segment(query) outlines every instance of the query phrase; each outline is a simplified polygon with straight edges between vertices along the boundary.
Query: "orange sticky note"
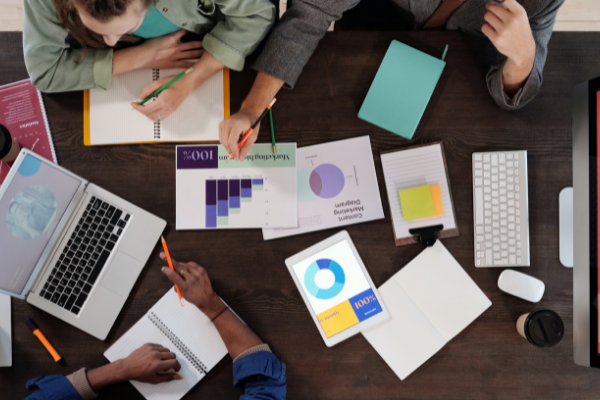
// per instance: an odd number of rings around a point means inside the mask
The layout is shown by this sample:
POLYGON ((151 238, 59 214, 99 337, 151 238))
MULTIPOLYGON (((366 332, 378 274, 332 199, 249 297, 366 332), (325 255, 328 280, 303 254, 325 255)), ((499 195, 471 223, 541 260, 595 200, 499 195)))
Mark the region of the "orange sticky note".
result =
POLYGON ((430 185, 431 194, 432 196, 435 214, 435 216, 443 216, 444 214, 442 199, 441 194, 441 190, 440 185, 430 185))

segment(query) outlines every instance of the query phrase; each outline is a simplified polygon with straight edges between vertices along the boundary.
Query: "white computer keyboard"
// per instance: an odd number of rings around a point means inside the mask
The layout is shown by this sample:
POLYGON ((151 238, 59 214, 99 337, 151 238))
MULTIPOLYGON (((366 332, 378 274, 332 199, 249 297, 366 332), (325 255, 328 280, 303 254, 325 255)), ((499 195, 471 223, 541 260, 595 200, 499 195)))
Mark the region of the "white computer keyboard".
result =
POLYGON ((474 229, 475 266, 481 267, 530 266, 529 247, 527 156, 527 151, 472 153, 473 171, 474 229))

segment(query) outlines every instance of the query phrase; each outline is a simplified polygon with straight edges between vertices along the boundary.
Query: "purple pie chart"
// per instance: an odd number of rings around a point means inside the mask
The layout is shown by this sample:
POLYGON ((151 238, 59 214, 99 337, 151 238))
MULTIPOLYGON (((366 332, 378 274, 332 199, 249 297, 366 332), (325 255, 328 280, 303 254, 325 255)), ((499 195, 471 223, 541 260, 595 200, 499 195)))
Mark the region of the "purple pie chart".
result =
POLYGON ((336 166, 332 164, 321 164, 312 171, 309 178, 309 185, 313 193, 321 198, 328 199, 332 198, 340 194, 344 187, 345 183, 345 178, 343 172, 336 166))

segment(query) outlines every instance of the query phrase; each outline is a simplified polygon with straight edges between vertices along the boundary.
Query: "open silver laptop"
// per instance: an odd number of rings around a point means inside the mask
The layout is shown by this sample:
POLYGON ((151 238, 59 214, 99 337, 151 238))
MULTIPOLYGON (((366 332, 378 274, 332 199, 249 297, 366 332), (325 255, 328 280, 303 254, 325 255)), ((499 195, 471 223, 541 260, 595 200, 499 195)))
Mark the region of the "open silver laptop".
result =
POLYGON ((101 340, 105 339, 166 225, 164 221, 24 148, 20 153, 5 181, 0 188, 0 292, 22 299, 101 340))

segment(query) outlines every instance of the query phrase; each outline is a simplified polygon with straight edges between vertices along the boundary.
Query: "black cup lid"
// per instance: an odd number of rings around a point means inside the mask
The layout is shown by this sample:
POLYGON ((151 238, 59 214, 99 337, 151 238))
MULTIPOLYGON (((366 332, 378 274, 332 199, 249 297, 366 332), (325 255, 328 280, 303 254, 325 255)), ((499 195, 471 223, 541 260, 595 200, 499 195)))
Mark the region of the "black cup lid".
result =
POLYGON ((4 126, 0 124, 0 159, 4 158, 9 152, 12 146, 12 138, 7 128, 4 126))
POLYGON ((529 342, 540 347, 550 347, 555 345, 560 342, 564 334, 564 325, 562 320, 558 314, 551 310, 538 310, 530 313, 525 322, 525 335, 529 342))

